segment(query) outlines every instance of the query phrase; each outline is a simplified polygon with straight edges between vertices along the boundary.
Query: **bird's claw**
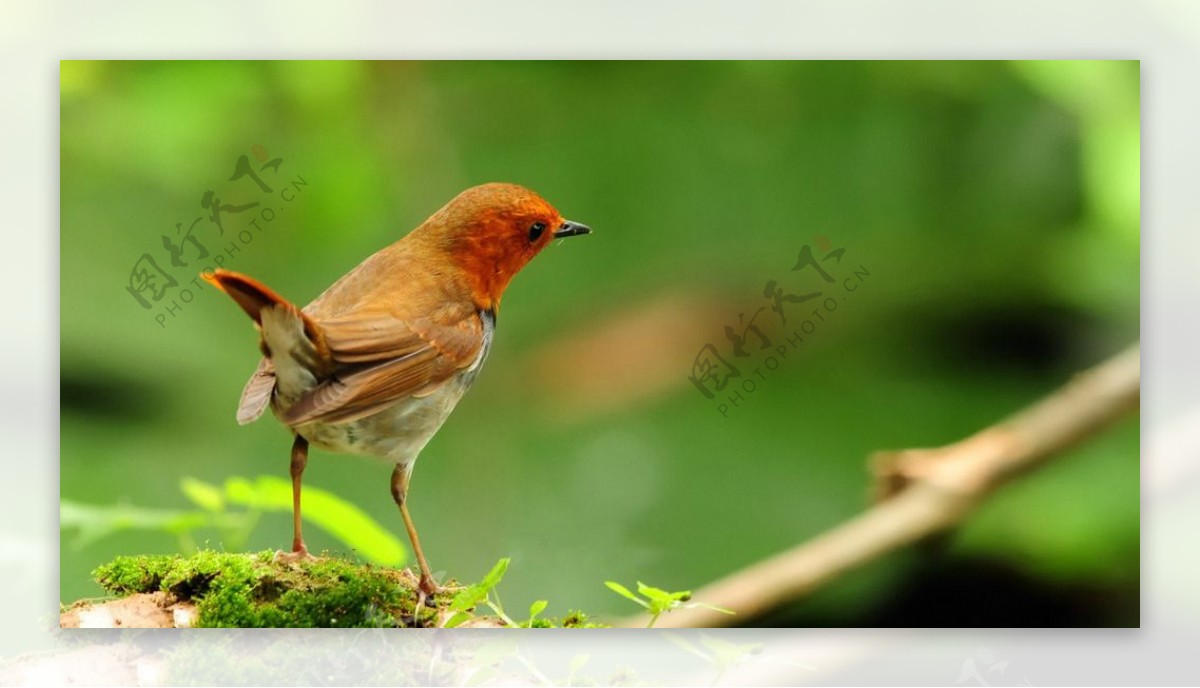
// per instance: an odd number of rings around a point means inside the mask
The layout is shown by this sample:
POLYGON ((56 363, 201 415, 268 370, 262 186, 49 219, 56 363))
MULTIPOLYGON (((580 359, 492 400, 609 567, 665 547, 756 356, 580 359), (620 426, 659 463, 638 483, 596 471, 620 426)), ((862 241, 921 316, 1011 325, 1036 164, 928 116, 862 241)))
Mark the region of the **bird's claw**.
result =
POLYGON ((425 599, 431 599, 438 595, 458 592, 465 588, 462 586, 445 586, 438 584, 433 578, 422 578, 418 584, 418 588, 425 599))
POLYGON ((283 550, 277 550, 273 559, 276 562, 288 564, 299 562, 309 562, 314 561, 318 558, 312 554, 305 548, 285 553, 283 550))

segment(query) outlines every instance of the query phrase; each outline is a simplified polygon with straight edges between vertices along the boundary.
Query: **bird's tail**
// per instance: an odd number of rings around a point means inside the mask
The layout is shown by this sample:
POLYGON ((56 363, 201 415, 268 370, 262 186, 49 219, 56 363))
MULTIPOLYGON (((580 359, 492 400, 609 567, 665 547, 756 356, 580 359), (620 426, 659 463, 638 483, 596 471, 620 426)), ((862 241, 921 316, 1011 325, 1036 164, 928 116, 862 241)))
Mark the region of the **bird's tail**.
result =
POLYGON ((216 269, 211 275, 203 274, 203 278, 219 290, 229 295, 254 321, 261 333, 261 347, 265 359, 244 390, 238 416, 239 422, 248 422, 261 414, 276 387, 284 391, 303 389, 311 385, 314 379, 328 373, 331 365, 331 356, 321 328, 299 308, 256 280, 224 269, 216 269))
POLYGON ((202 273, 203 278, 219 290, 227 294, 260 326, 262 325, 262 310, 269 306, 278 305, 291 306, 288 301, 266 286, 250 277, 224 269, 218 268, 211 275, 202 273))
POLYGON ((202 277, 216 288, 229 295, 255 322, 261 329, 263 325, 264 311, 278 309, 292 318, 299 319, 303 324, 304 334, 315 343, 322 339, 319 328, 302 310, 259 281, 239 273, 217 268, 212 275, 202 273, 202 277))

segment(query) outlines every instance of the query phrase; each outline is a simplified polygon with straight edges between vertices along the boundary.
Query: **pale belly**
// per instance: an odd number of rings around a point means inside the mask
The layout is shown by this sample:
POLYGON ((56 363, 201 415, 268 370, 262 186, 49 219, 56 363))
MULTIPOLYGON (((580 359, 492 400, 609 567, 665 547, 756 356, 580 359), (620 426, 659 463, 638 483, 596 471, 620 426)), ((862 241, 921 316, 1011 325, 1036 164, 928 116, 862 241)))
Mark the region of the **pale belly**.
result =
MULTIPOLYGON (((292 427, 313 446, 332 452, 352 453, 375 457, 400 465, 411 466, 424 448, 444 423, 476 377, 486 358, 494 332, 494 315, 481 313, 484 326, 483 341, 478 355, 472 365, 461 371, 434 392, 424 396, 398 399, 394 404, 375 414, 345 423, 312 422, 292 427)), ((272 401, 272 408, 277 417, 318 383, 306 367, 295 361, 275 360, 277 382, 272 401)))
POLYGON ((352 453, 376 457, 398 464, 411 465, 423 449, 444 423, 468 388, 474 373, 462 373, 433 393, 421 398, 407 398, 376 414, 346 423, 333 424, 316 422, 298 426, 293 429, 316 447, 333 452, 352 453))

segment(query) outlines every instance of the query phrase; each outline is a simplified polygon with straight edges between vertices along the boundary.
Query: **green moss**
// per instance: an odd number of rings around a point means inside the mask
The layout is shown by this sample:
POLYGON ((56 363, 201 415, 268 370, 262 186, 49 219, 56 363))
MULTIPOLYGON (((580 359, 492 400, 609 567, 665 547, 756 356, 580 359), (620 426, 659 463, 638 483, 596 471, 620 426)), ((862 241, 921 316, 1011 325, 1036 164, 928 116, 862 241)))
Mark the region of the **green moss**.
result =
POLYGON ((595 622, 590 620, 587 614, 579 611, 572 611, 560 618, 537 618, 533 620, 519 623, 519 627, 525 628, 611 628, 609 624, 595 622))
MULTIPOLYGON (((195 603, 197 610, 196 626, 206 627, 431 627, 437 624, 437 608, 448 608, 455 594, 445 592, 420 605, 415 578, 408 572, 359 564, 331 557, 292 563, 277 561, 272 551, 245 554, 202 551, 190 556, 158 555, 120 557, 94 571, 92 575, 108 592, 121 596, 137 593, 167 592, 178 599, 195 603)), ((534 619, 534 628, 591 628, 604 626, 593 622, 582 612, 572 611, 560 619, 534 619)))
POLYGON ((146 556, 142 557, 121 557, 106 565, 102 566, 91 574, 107 591, 118 594, 126 594, 138 592, 151 592, 159 589, 163 578, 170 570, 173 558, 168 556, 146 556))
POLYGON ((572 611, 560 618, 535 618, 532 622, 526 621, 518 625, 522 628, 610 628, 610 625, 591 621, 586 613, 578 611, 572 611))
POLYGON ((576 609, 566 612, 566 615, 561 618, 555 618, 545 626, 535 622, 533 628, 613 628, 606 623, 601 623, 593 621, 585 614, 581 611, 576 609))
POLYGON ((557 627, 566 628, 606 628, 610 627, 609 625, 595 622, 590 620, 587 614, 578 610, 571 610, 559 620, 557 627))
POLYGON ((92 576, 108 591, 120 595, 142 592, 164 591, 197 604, 197 625, 207 627, 328 627, 431 626, 435 622, 434 605, 445 605, 449 600, 440 596, 417 609, 419 595, 408 573, 330 558, 291 563, 276 562, 271 551, 249 554, 203 551, 189 557, 165 556, 121 557, 95 571, 92 576))

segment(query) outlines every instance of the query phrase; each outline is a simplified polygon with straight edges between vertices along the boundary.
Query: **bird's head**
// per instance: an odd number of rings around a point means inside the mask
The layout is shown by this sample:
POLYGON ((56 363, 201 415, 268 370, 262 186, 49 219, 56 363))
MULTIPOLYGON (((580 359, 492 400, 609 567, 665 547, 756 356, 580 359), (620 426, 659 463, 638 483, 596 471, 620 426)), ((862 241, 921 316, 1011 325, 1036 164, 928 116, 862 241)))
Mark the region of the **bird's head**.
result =
POLYGON ((587 234, 591 231, 586 225, 565 220, 557 210, 535 192, 516 184, 490 183, 466 189, 430 218, 423 227, 466 277, 477 305, 485 310, 497 308, 503 292, 511 280, 525 265, 554 239, 587 234))

